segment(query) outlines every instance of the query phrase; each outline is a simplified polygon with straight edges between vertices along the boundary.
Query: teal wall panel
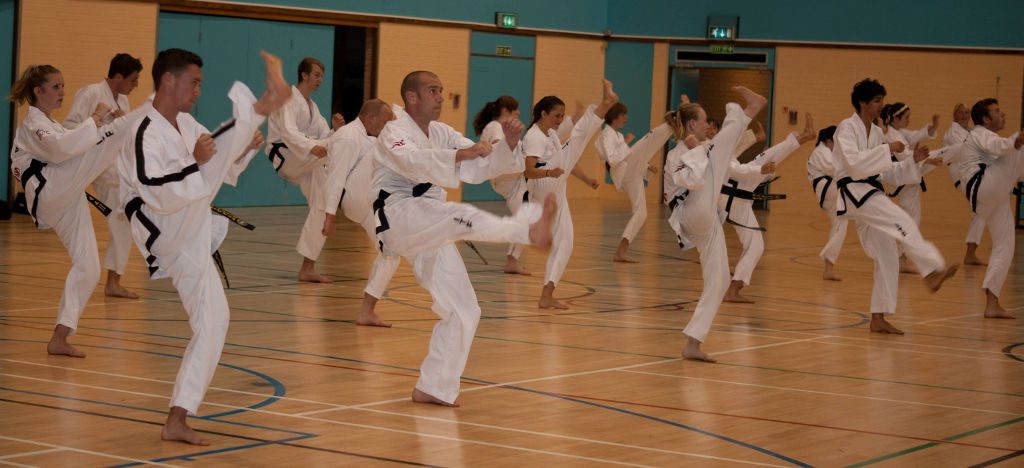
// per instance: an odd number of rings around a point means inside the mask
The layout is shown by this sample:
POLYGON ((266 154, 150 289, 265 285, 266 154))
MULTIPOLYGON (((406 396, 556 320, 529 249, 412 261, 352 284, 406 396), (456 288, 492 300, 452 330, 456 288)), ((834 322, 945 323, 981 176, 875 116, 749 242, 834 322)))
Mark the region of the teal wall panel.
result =
MULTIPOLYGON (((467 127, 464 134, 473 139, 479 139, 473 128, 473 119, 486 103, 506 94, 516 98, 520 105, 521 117, 527 123, 532 106, 534 71, 534 60, 530 59, 471 55, 470 62, 469 91, 467 101, 467 127)), ((474 32, 471 37, 471 49, 474 54, 494 55, 496 45, 511 46, 513 57, 533 57, 535 53, 535 38, 531 36, 520 36, 474 32)), ((462 199, 468 201, 504 200, 501 196, 493 191, 489 181, 481 184, 463 184, 462 199)))
MULTIPOLYGON (((202 124, 212 129, 231 117, 231 106, 225 95, 234 81, 246 83, 257 96, 263 92, 265 82, 263 63, 258 54, 262 48, 282 58, 286 80, 293 83, 297 80, 297 67, 303 57, 314 56, 323 62, 328 72, 320 89, 312 97, 324 114, 330 113, 333 61, 334 28, 330 26, 172 13, 161 13, 159 18, 158 37, 158 50, 174 47, 184 48, 198 53, 204 59, 202 95, 192 112, 202 124)), ((262 150, 240 178, 237 187, 223 187, 215 202, 225 207, 306 204, 305 200, 298 188, 283 181, 273 170, 262 150)))
MULTIPOLYGON (((10 86, 14 79, 12 75, 14 48, 15 0, 0 0, 0 96, 5 97, 10 93, 10 86)), ((0 169, 3 173, 0 177, 0 201, 8 200, 9 181, 11 177, 9 156, 12 144, 13 132, 11 128, 12 106, 10 102, 5 99, 0 102, 0 169)))

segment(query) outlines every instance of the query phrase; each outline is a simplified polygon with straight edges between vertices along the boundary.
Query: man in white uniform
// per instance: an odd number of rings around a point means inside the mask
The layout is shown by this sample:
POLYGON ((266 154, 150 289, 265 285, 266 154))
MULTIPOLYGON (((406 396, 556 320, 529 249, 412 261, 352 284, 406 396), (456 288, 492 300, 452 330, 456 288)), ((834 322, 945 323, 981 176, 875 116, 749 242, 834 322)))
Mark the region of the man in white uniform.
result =
MULTIPOLYGON (((309 96, 319 88, 323 80, 324 64, 311 56, 301 60, 298 70, 299 81, 292 89, 290 101, 269 117, 267 153, 275 170, 284 179, 299 186, 309 205, 309 211, 296 248, 303 260, 298 276, 300 282, 331 283, 330 279, 315 271, 315 264, 327 239, 321 234, 325 212, 323 190, 327 174, 324 166, 328 151, 328 145, 332 132, 316 103, 309 96)), ((339 114, 334 114, 332 121, 335 130, 345 123, 339 114)))
POLYGON ((505 140, 493 146, 487 141, 474 143, 449 126, 438 121, 444 100, 442 82, 433 72, 415 71, 406 76, 400 89, 406 112, 386 125, 378 138, 374 176, 376 231, 380 249, 387 255, 401 255, 410 261, 419 284, 430 292, 433 299, 432 310, 441 317, 431 336, 428 353, 421 365, 421 373, 412 394, 412 401, 456 407, 460 381, 481 312, 474 290, 454 241, 467 240, 550 246, 555 204, 552 196, 545 199, 542 214, 539 205, 526 203, 514 217, 502 218, 465 204, 445 202, 446 193, 441 187, 456 188, 461 182, 480 183, 499 174, 523 170, 522 158, 516 156, 524 126, 516 118, 504 124, 505 140))
POLYGON ((244 85, 236 82, 228 95, 234 103, 233 119, 223 124, 211 134, 188 113, 200 94, 202 60, 194 53, 179 49, 169 49, 159 53, 152 69, 156 91, 152 109, 134 125, 118 163, 122 205, 130 221, 133 239, 146 260, 152 278, 171 277, 187 314, 193 334, 181 362, 170 403, 170 410, 161 435, 163 439, 202 445, 210 444, 187 425, 186 416, 196 414, 215 371, 224 345, 229 321, 229 308, 222 285, 211 255, 214 242, 210 206, 223 182, 233 182, 255 154, 262 141, 257 129, 265 117, 287 100, 290 90, 283 78, 279 59, 262 51, 267 69, 267 90, 259 102, 244 85))
MULTIPOLYGON (((959 102, 954 108, 953 122, 943 137, 942 144, 946 147, 951 147, 965 143, 971 132, 971 119, 970 108, 959 102)), ((978 265, 983 266, 987 264, 978 257, 976 252, 982 238, 985 226, 983 218, 972 211, 971 219, 966 238, 966 248, 964 260, 964 265, 978 265)), ((960 176, 963 169, 962 158, 958 157, 954 160, 947 162, 947 168, 951 179, 955 187, 963 194, 965 189, 960 181, 960 176)))
MULTIPOLYGON (((108 121, 126 114, 130 110, 128 96, 138 85, 140 73, 143 68, 141 60, 125 53, 119 53, 112 58, 109 65, 107 78, 99 82, 84 86, 75 93, 73 104, 63 124, 67 128, 73 128, 90 117, 97 105, 103 103, 111 107, 112 111, 107 117, 108 121)), ((106 216, 110 237, 104 259, 104 266, 108 273, 104 291, 105 295, 113 297, 138 298, 137 294, 124 288, 120 283, 120 278, 124 274, 131 248, 131 237, 128 221, 123 211, 119 210, 119 184, 116 163, 112 165, 91 183, 100 201, 113 210, 106 216)))
MULTIPOLYGON (((323 224, 323 236, 331 236, 335 231, 336 215, 339 205, 345 216, 365 229, 375 250, 379 247, 376 238, 376 219, 372 207, 375 195, 372 190, 376 138, 387 123, 394 119, 394 114, 388 104, 379 99, 373 99, 364 103, 357 118, 340 129, 329 146, 327 186, 325 192, 325 218, 323 224)), ((378 250, 363 296, 363 301, 356 321, 357 325, 389 327, 375 312, 375 306, 398 267, 400 256, 385 256, 378 250)))
POLYGON ((953 275, 957 269, 957 264, 946 266, 944 259, 934 245, 924 239, 917 225, 906 212, 885 196, 880 178, 885 178, 887 173, 905 172, 895 184, 912 183, 921 179, 917 164, 930 156, 926 146, 915 149, 913 158, 903 161, 894 161, 892 155, 905 150, 904 145, 898 142, 886 144, 881 128, 872 123, 879 117, 886 92, 884 87, 875 80, 866 79, 854 85, 851 100, 856 112, 837 126, 833 155, 839 196, 837 215, 846 216, 855 221, 864 251, 875 261, 874 285, 872 294, 870 332, 900 334, 904 333, 885 320, 885 315, 895 313, 899 275, 899 255, 896 242, 902 243, 906 254, 924 277, 925 286, 932 292, 938 291, 944 281, 953 275))
POLYGON ((977 102, 971 109, 971 116, 975 125, 962 148, 963 166, 961 182, 974 213, 983 219, 988 229, 993 245, 983 285, 986 291, 986 306, 984 314, 985 318, 999 318, 1012 319, 1016 317, 1000 305, 999 296, 1014 257, 1016 239, 1012 190, 1024 176, 1024 131, 1009 137, 1001 137, 996 133, 1005 127, 1005 113, 1000 109, 997 99, 988 98, 977 102))

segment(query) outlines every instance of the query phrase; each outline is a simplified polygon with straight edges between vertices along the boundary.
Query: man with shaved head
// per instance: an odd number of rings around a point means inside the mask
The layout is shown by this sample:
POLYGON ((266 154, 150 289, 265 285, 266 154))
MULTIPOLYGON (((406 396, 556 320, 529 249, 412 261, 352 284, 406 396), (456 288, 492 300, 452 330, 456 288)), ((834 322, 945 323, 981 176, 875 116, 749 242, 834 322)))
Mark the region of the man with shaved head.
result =
POLYGON ((444 187, 458 189, 460 182, 479 183, 501 174, 524 171, 519 142, 525 128, 516 118, 502 125, 504 140, 473 142, 449 126, 438 121, 444 100, 442 82, 435 73, 417 70, 407 75, 400 88, 405 109, 386 125, 378 138, 373 190, 377 195, 374 207, 378 245, 385 255, 402 256, 410 261, 419 284, 430 292, 433 300, 432 309, 441 319, 433 330, 428 353, 421 365, 421 373, 411 396, 414 402, 456 406, 460 382, 481 312, 477 299, 460 255, 453 242, 465 240, 550 246, 555 204, 553 197, 548 197, 542 206, 526 203, 514 217, 499 217, 466 204, 447 202, 444 187))
MULTIPOLYGON (((385 125, 395 117, 388 103, 378 99, 372 99, 364 103, 357 118, 340 129, 328 147, 327 182, 325 193, 325 216, 322 234, 326 237, 335 233, 335 219, 339 204, 346 218, 359 224, 366 230, 372 244, 376 247, 376 224, 372 208, 373 201, 372 182, 376 139, 385 125)), ((399 257, 378 254, 372 268, 363 297, 363 302, 356 320, 357 325, 391 327, 376 315, 374 308, 399 264, 399 257)))

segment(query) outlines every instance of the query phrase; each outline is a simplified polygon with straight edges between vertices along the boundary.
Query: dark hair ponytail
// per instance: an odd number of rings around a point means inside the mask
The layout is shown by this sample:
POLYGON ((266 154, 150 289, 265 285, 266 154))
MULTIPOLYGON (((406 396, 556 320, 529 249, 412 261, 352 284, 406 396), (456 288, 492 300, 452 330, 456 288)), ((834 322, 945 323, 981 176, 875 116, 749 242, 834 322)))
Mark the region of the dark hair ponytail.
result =
POLYGON ((542 112, 551 112, 556 106, 565 106, 564 102, 559 98, 555 96, 545 96, 534 105, 532 116, 531 126, 537 123, 541 117, 542 112))
POLYGON ((486 103, 482 109, 475 116, 473 122, 473 127, 476 134, 480 135, 487 124, 501 116, 502 110, 507 110, 511 112, 515 111, 519 109, 519 102, 514 98, 507 95, 502 95, 494 101, 486 103))

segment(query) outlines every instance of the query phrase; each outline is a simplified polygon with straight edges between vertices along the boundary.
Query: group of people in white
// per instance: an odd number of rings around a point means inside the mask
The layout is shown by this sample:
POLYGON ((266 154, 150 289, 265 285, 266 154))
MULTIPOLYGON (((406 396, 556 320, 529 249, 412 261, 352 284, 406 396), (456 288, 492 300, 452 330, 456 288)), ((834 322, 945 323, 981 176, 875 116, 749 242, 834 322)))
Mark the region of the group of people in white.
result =
POLYGON ((162 438, 202 445, 209 444, 185 420, 197 412, 217 366, 229 326, 229 305, 212 257, 227 234, 228 220, 209 209, 222 184, 232 184, 262 148, 280 177, 300 186, 310 208, 299 236, 300 281, 331 283, 315 266, 328 236, 334 235, 338 211, 363 228, 378 254, 371 268, 356 324, 388 327, 374 309, 404 256, 420 285, 430 292, 440 322, 435 326, 411 400, 456 407, 461 377, 482 311, 455 242, 459 240, 508 243, 505 273, 530 275, 519 261, 527 244, 549 249, 539 308, 567 309, 553 296, 573 251, 573 222, 566 191, 570 175, 596 189, 600 184, 577 164, 591 139, 617 190, 627 193, 632 211, 613 258, 615 262, 636 262, 627 252, 647 217, 644 183, 660 169, 651 159, 671 140, 662 171, 668 222, 682 249, 698 248, 704 284, 699 302, 685 330, 684 358, 715 362, 701 347, 722 301, 753 302, 741 294, 766 247, 751 205, 765 196, 757 189, 794 150, 816 138, 818 144, 808 161, 808 174, 820 205, 833 223, 823 252, 825 280, 839 280, 834 268, 851 218, 865 251, 875 262, 870 331, 902 334, 884 318, 895 311, 900 268, 920 273, 933 293, 956 271, 919 232, 922 174, 944 164, 973 211, 965 263, 983 264, 974 253, 984 228, 988 228, 994 244, 983 286, 988 296, 984 316, 1013 318, 998 301, 1013 256, 1014 224, 1010 192, 1024 173, 1021 133, 1003 139, 1004 117, 995 99, 981 100, 970 109, 958 104, 942 149, 931 151, 916 143, 935 136, 939 119, 919 131, 909 131, 910 108, 903 104, 884 105, 885 88, 871 79, 856 84, 850 97, 855 113, 838 125, 816 133, 809 115, 803 132, 794 133, 745 164, 736 157, 765 136, 746 128, 765 107, 767 99, 741 86, 732 88, 745 104, 728 104, 720 128, 701 105, 683 96, 680 105, 640 139, 621 133, 629 112, 605 79, 601 101, 566 116, 566 103, 552 95, 535 103, 529 128, 520 121, 519 102, 507 95, 486 104, 472 123, 480 141, 473 141, 439 120, 445 97, 441 78, 429 71, 411 71, 401 83, 401 106, 370 98, 351 123, 334 113, 330 126, 310 96, 322 83, 325 65, 313 57, 300 62, 294 87, 285 82, 280 59, 263 51, 267 90, 258 98, 241 82, 230 89, 234 117, 211 131, 189 114, 200 94, 203 61, 197 54, 177 48, 160 51, 151 69, 155 94, 139 109, 130 110, 127 97, 138 85, 142 61, 123 53, 112 58, 107 79, 80 89, 63 124, 50 118, 66 95, 60 70, 50 65, 29 66, 12 87, 10 100, 29 106, 11 148, 13 176, 23 185, 31 217, 39 228, 53 228, 72 259, 48 353, 84 357, 68 340, 100 278, 100 262, 89 204, 104 207, 110 235, 104 266, 108 271, 105 295, 137 298, 120 283, 133 240, 153 279, 169 277, 178 291, 193 332, 177 377, 162 438), (467 204, 446 201, 446 188, 488 181, 506 200, 511 216, 501 217, 467 204), (734 226, 744 249, 731 278, 723 226, 726 221, 734 226), (267 142, 258 128, 268 120, 267 142), (84 193, 91 183, 99 198, 84 193))

